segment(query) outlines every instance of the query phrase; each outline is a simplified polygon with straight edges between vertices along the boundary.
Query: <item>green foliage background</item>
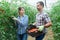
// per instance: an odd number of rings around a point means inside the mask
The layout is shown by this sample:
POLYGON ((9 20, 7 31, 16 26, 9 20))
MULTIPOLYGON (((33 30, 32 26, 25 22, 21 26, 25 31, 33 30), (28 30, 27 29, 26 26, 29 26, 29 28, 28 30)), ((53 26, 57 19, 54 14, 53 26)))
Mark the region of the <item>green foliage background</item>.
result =
MULTIPOLYGON (((36 8, 30 5, 25 2, 21 2, 18 6, 17 3, 10 3, 3 1, 4 2, 0 2, 0 40, 16 40, 16 27, 13 20, 12 21, 11 16, 13 16, 17 17, 18 15, 18 7, 22 6, 23 8, 24 6, 25 10, 26 15, 30 16, 29 17, 29 24, 35 21, 35 16, 37 12, 36 8)), ((49 12, 50 14, 51 19, 53 24, 52 27, 53 33, 54 31, 54 36, 55 40, 60 40, 60 2, 57 2, 56 5, 53 6, 51 10, 51 12, 49 12)))
POLYGON ((21 2, 21 4, 17 5, 17 3, 10 3, 3 1, 4 2, 0 2, 0 40, 16 40, 16 31, 17 27, 15 26, 14 22, 11 18, 11 16, 13 16, 17 17, 18 15, 18 7, 22 6, 23 8, 24 6, 25 10, 26 15, 30 16, 29 17, 29 23, 31 23, 35 21, 35 15, 37 11, 36 11, 35 7, 32 6, 26 3, 21 2))
POLYGON ((54 33, 54 36, 55 40, 60 40, 60 1, 59 1, 55 4, 53 4, 50 14, 53 25, 52 24, 52 29, 54 33))

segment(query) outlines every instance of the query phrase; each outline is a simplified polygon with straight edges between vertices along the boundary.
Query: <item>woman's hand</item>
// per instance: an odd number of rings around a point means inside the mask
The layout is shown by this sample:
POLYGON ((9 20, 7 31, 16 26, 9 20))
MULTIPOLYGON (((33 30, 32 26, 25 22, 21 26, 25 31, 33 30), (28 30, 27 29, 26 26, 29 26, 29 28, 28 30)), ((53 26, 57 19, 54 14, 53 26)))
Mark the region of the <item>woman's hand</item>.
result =
POLYGON ((18 20, 16 17, 12 16, 12 19, 16 21, 18 20))
POLYGON ((36 25, 36 22, 34 22, 33 25, 36 25))

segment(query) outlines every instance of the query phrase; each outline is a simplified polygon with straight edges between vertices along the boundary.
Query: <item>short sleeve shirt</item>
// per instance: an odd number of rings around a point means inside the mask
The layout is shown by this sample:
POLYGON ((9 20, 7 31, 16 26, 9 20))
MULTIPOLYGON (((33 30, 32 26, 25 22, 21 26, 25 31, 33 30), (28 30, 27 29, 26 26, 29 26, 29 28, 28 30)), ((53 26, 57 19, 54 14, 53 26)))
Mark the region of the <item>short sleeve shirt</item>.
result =
POLYGON ((36 22, 37 24, 35 25, 39 26, 43 25, 51 21, 49 15, 47 13, 43 12, 41 13, 37 13, 36 18, 36 22))
MULTIPOLYGON (((41 25, 45 25, 47 23, 51 21, 49 15, 46 12, 43 11, 43 12, 39 13, 36 14, 36 26, 41 26, 41 25)), ((47 30, 44 30, 44 32, 47 30)), ((45 29, 46 29, 46 28, 45 29)))

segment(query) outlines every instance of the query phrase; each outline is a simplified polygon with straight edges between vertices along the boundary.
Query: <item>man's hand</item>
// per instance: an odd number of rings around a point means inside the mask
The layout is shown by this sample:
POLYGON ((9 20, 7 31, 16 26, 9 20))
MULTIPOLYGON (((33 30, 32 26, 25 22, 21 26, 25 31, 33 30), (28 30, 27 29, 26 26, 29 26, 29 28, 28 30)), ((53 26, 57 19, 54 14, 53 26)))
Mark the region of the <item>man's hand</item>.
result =
POLYGON ((38 29, 39 31, 43 31, 44 27, 45 26, 38 26, 38 29))

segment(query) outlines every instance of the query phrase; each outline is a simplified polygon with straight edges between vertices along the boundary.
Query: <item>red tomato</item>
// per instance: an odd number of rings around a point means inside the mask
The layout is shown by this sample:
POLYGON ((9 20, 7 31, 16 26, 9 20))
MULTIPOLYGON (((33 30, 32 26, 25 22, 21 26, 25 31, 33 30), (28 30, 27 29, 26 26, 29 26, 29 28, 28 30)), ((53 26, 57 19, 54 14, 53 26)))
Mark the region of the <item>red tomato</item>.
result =
POLYGON ((29 33, 32 32, 38 31, 38 29, 32 29, 28 31, 29 33))

